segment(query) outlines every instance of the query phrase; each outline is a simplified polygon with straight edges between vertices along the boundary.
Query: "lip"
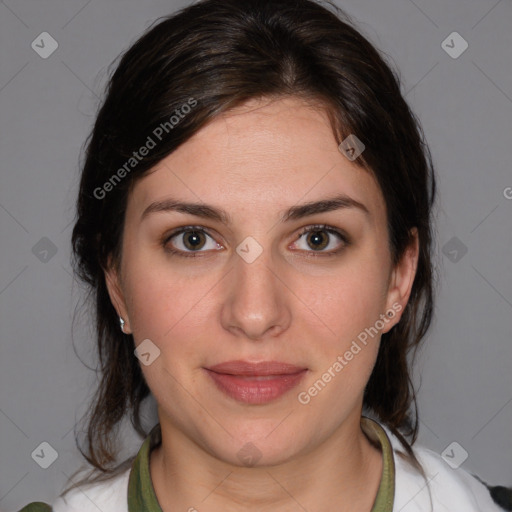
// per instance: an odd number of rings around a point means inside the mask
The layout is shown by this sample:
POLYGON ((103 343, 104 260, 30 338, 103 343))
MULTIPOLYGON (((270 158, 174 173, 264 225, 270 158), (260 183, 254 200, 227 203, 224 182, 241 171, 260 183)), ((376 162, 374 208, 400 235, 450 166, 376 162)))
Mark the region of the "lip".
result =
POLYGON ((307 372, 307 368, 276 361, 267 361, 254 363, 238 360, 218 364, 204 369, 220 391, 239 402, 251 404, 264 404, 277 399, 299 384, 307 372))
POLYGON ((297 366, 292 364, 275 361, 265 361, 257 363, 253 363, 241 360, 235 360, 222 363, 206 368, 217 373, 244 376, 257 376, 280 375, 285 375, 294 374, 306 369, 308 368, 297 366))

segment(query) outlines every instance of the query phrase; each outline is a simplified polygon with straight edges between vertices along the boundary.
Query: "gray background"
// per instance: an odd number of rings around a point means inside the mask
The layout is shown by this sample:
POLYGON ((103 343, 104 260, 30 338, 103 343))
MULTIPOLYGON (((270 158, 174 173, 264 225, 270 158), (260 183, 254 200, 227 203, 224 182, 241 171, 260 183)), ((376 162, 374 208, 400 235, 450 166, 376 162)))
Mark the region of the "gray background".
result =
MULTIPOLYGON (((154 19, 188 3, 159 0, 5 0, 0 2, 0 42, 1 176, 0 199, 1 258, 0 275, 1 348, 0 371, 0 510, 16 510, 32 500, 52 501, 82 460, 74 444, 73 427, 86 410, 96 377, 85 365, 94 367, 96 359, 90 319, 79 313, 73 337, 77 352, 73 350, 71 322, 74 309, 84 292, 73 280, 70 267, 70 239, 78 177, 80 150, 92 124, 110 62, 142 33, 154 19), (30 455, 45 440, 58 451, 58 459, 47 469, 39 468, 30 455), (49 32, 58 43, 57 51, 44 60, 30 45, 43 32, 49 32)), ((512 140, 512 6, 510 0, 379 0, 351 0, 338 3, 354 16, 364 34, 391 57, 400 70, 407 100, 421 120, 437 166, 440 190, 436 249, 440 283, 437 317, 417 365, 416 383, 420 382, 419 407, 421 421, 420 442, 440 453, 455 440, 470 454, 462 466, 495 485, 512 485, 512 273, 510 269, 512 239, 512 140), (453 59, 441 45, 454 30, 468 42, 468 50, 453 59)), ((139 447, 141 441, 126 428, 126 457, 139 447)), ((462 48, 457 40, 447 39, 454 52, 462 48)), ((148 426, 155 423, 154 407, 148 411, 148 426)), ((456 446, 456 458, 464 453, 456 446)))

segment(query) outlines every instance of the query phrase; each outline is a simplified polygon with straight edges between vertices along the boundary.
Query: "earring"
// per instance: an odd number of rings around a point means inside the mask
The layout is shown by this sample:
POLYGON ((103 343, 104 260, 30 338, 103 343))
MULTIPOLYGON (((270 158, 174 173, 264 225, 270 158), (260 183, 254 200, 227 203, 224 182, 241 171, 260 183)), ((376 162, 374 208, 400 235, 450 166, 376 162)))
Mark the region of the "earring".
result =
POLYGON ((124 319, 120 316, 119 318, 120 326, 121 329, 124 334, 124 327, 125 323, 124 319))

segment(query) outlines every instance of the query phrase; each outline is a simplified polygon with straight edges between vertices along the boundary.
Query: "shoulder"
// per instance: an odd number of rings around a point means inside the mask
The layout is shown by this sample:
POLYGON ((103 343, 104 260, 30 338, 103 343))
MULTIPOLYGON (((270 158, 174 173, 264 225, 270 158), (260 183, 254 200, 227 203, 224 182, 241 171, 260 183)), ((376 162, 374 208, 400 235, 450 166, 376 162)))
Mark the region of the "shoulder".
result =
POLYGON ((49 505, 45 503, 41 502, 33 502, 29 504, 28 504, 22 508, 19 512, 52 512, 52 507, 49 505))
POLYGON ((504 512, 493 500, 487 487, 465 470, 461 468, 454 469, 437 453, 421 445, 413 445, 413 451, 424 470, 427 480, 425 480, 415 467, 405 458, 405 451, 401 443, 383 424, 393 448, 395 464, 395 498, 394 509, 403 512, 445 511, 456 512, 504 512))
POLYGON ((18 512, 96 512, 100 510, 103 512, 128 512, 128 505, 127 501, 129 469, 114 478, 106 481, 87 485, 70 491, 64 495, 57 498, 51 506, 40 502, 31 503, 18 512))

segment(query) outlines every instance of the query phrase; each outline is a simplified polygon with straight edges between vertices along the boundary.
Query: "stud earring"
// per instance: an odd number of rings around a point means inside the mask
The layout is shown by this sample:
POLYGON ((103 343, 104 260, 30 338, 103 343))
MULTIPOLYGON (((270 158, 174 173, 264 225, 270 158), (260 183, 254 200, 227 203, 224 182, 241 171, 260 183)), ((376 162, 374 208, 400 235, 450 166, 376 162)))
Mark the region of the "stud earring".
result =
POLYGON ((123 333, 124 333, 124 328, 125 322, 123 318, 121 317, 119 317, 120 327, 123 333))

